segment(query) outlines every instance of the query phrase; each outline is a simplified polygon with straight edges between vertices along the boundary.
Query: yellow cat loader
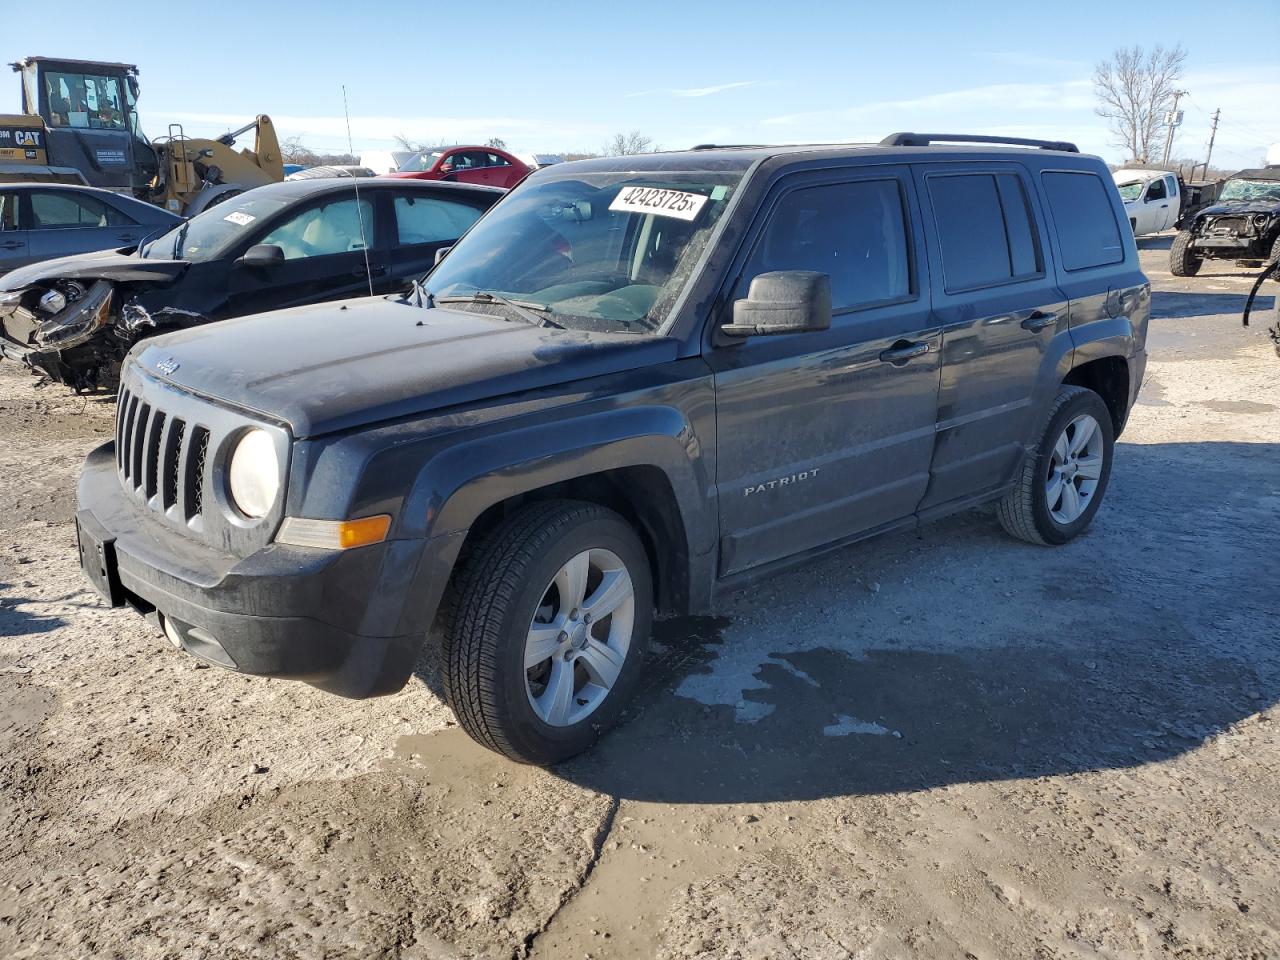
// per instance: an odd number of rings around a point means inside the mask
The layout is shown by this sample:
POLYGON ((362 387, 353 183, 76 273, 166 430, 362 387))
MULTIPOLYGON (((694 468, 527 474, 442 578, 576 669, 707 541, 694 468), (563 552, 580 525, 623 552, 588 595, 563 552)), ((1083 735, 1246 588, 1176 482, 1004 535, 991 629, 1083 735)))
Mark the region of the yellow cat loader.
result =
POLYGON ((189 217, 234 194, 284 178, 279 143, 269 116, 259 115, 254 121, 217 139, 187 138, 178 124, 170 125, 168 136, 151 142, 142 134, 137 117, 138 68, 130 64, 29 57, 10 65, 21 75, 23 115, 0 115, 0 182, 31 181, 82 183, 128 193, 189 217), (254 149, 235 149, 235 139, 253 130, 255 135, 254 149))

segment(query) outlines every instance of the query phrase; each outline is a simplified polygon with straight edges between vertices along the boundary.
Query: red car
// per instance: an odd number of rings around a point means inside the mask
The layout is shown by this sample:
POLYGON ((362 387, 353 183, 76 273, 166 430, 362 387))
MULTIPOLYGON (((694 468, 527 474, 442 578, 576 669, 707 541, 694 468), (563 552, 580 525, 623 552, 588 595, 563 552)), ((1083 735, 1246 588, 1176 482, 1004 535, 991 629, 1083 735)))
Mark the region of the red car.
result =
POLYGON ((508 188, 514 187, 533 169, 503 149, 483 146, 454 146, 421 153, 396 172, 382 175, 391 178, 452 181, 508 188))

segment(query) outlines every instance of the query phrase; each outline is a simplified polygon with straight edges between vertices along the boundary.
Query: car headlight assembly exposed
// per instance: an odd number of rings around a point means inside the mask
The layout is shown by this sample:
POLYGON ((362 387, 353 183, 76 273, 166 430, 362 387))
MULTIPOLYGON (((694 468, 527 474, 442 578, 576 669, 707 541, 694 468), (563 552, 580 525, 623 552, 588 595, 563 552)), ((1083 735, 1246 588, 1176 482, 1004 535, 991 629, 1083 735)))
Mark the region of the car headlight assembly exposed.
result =
POLYGON ((276 502, 279 493, 280 477, 280 466, 274 438, 263 429, 251 429, 240 438, 231 456, 228 474, 228 486, 231 502, 244 515, 252 519, 260 519, 268 514, 276 502))

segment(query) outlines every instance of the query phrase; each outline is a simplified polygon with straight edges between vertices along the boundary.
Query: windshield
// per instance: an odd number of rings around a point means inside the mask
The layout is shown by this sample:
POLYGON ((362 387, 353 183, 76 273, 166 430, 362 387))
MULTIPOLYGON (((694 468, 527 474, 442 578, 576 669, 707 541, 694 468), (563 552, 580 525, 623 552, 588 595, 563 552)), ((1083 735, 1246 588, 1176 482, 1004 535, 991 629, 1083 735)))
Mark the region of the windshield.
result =
POLYGON ((1140 195, 1143 187, 1143 182, 1139 181, 1138 182, 1119 184, 1117 188, 1123 201, 1137 200, 1140 195))
POLYGON ((140 251, 140 256, 152 259, 171 259, 198 262, 212 260, 220 256, 264 219, 276 213, 289 204, 286 200, 266 197, 256 198, 250 193, 226 200, 146 244, 140 251))
POLYGON ((1271 200, 1280 201, 1280 180, 1242 179, 1235 178, 1228 180, 1218 198, 1223 201, 1234 200, 1271 200))
MULTIPOLYGON (((741 173, 667 171, 582 173, 565 170, 560 176, 527 182, 481 219, 427 278, 428 290, 437 301, 492 293, 541 311, 563 328, 648 334, 662 327, 740 180, 741 173)), ((495 312, 491 298, 475 298, 484 312, 495 312)))
POLYGON ((420 153, 411 157, 402 164, 399 168, 399 172, 420 172, 430 170, 435 164, 441 156, 441 152, 433 152, 431 153, 420 153))

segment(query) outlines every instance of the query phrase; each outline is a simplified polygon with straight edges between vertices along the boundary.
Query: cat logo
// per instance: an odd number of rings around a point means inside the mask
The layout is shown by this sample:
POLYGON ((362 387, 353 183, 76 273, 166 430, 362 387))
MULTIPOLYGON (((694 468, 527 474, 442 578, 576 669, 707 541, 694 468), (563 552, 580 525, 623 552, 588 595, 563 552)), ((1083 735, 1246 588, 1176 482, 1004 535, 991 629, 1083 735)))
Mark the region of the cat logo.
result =
POLYGON ((31 130, 19 130, 15 131, 15 145, 26 147, 39 148, 40 144, 39 140, 40 136, 40 132, 31 130))

